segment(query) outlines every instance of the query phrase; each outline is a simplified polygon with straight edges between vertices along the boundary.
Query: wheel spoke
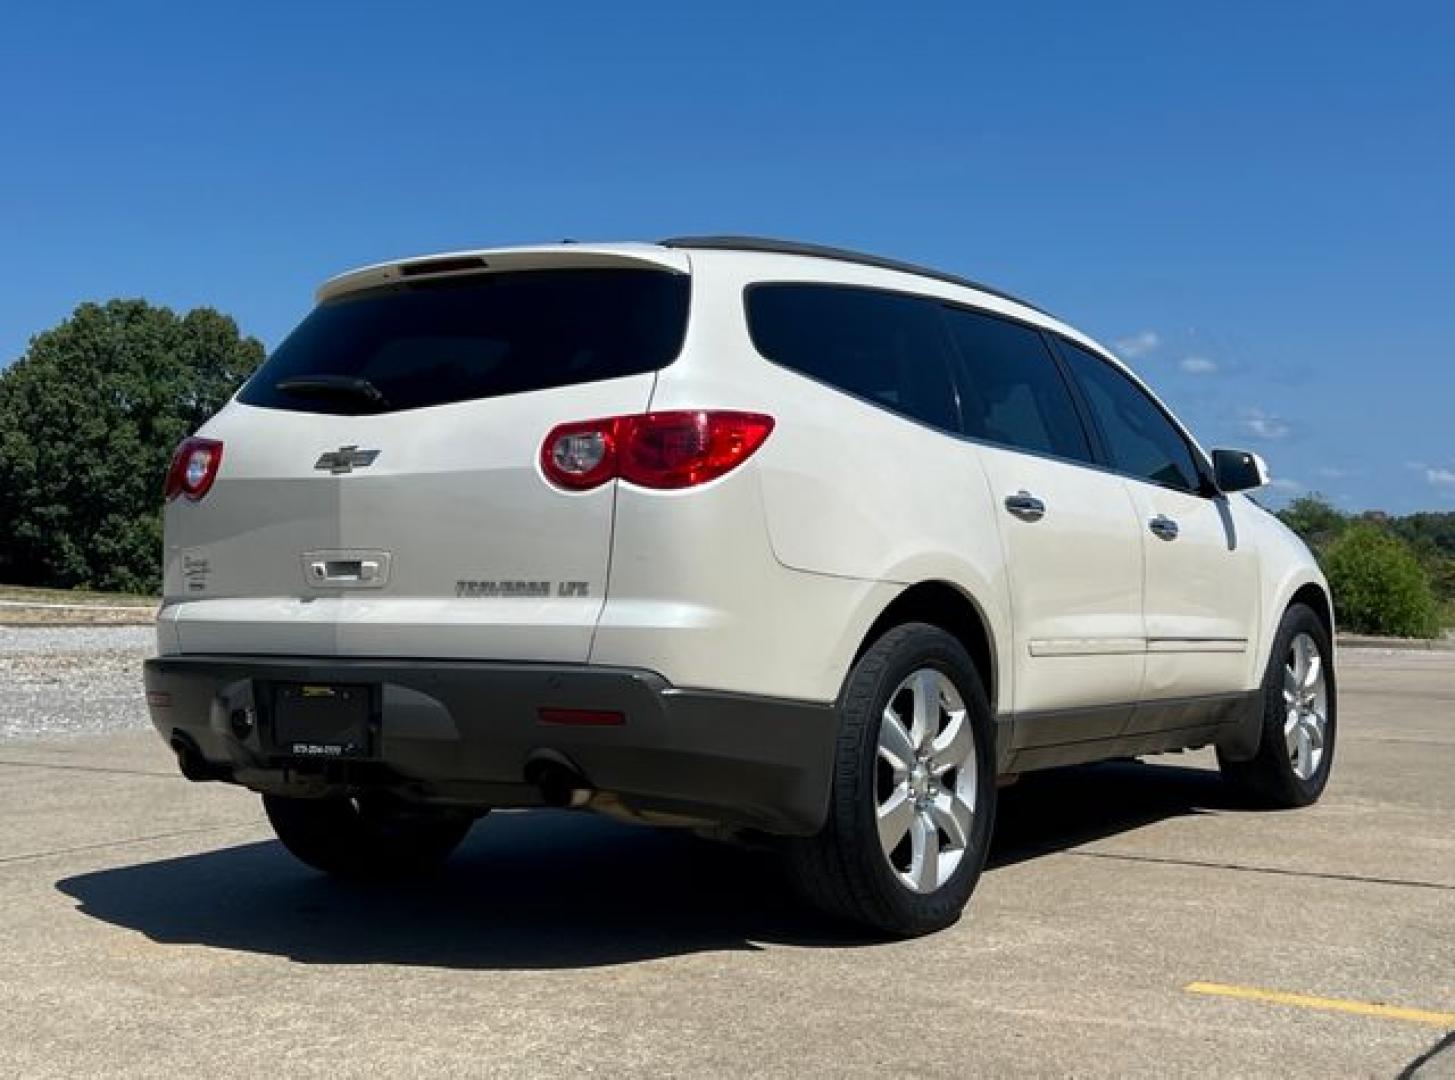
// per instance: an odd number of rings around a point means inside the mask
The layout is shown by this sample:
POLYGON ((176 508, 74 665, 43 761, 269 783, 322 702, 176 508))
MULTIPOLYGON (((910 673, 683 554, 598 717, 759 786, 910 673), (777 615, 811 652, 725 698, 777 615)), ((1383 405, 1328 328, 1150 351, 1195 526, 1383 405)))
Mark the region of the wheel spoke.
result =
POLYGON ((940 847, 938 829, 928 814, 916 812, 910 829, 912 856, 908 874, 915 888, 922 892, 933 891, 938 885, 940 847))
POLYGON ((973 819, 973 810, 969 804, 955 792, 942 791, 934 799, 931 810, 932 819, 946 835, 952 848, 963 849, 968 845, 973 819))
POLYGON ((1312 691, 1317 687, 1322 677, 1322 659, 1316 652, 1311 652, 1303 683, 1301 688, 1305 691, 1312 691))
POLYGON ((886 707, 881 720, 878 742, 878 751, 880 756, 886 759, 894 770, 896 780, 900 780, 909 769, 915 757, 915 746, 910 734, 891 707, 886 707))
POLYGON ((1300 688, 1306 685, 1310 662, 1311 650, 1311 640, 1303 633, 1294 639, 1293 648, 1295 664, 1294 669, 1297 683, 1300 688))
POLYGON ((1297 760, 1295 769, 1301 778, 1308 779, 1312 772, 1312 746, 1307 726, 1302 724, 1298 728, 1297 743, 1297 760))
POLYGON ((1284 670, 1283 689, 1283 697, 1286 705, 1292 707, 1297 701, 1299 689, 1298 675, 1292 666, 1286 666, 1284 670))
POLYGON ((921 669, 912 676, 911 689, 913 700, 913 722, 910 734, 917 749, 927 749, 938 732, 940 701, 939 676, 932 669, 921 669))
POLYGON ((950 713, 949 720, 944 729, 931 743, 932 774, 938 777, 952 769, 964 767, 974 756, 974 737, 971 723, 966 710, 958 710, 950 713))
POLYGON ((908 784, 900 783, 888 798, 876 808, 879 838, 886 855, 893 852, 898 847, 915 816, 915 804, 909 795, 908 784))
POLYGON ((1304 718, 1313 750, 1322 750, 1324 746, 1324 718, 1316 713, 1310 713, 1304 718))

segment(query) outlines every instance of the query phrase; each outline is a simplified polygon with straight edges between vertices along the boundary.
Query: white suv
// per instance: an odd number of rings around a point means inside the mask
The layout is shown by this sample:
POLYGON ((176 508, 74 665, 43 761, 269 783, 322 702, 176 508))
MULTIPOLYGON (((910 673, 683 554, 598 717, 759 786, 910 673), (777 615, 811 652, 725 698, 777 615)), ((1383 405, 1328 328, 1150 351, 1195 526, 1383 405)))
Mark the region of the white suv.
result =
POLYGON ((1304 545, 1241 492, 1266 481, 1261 460, 1240 450, 1205 453, 1144 386, 1095 342, 1021 300, 938 272, 844 251, 749 238, 700 237, 645 244, 570 244, 459 253, 370 266, 326 282, 317 307, 222 411, 179 447, 167 483, 165 597, 146 681, 151 716, 189 778, 230 781, 260 792, 282 843, 308 864, 344 876, 400 873, 437 865, 488 808, 557 805, 747 837, 774 837, 808 896, 833 913, 895 935, 949 925, 966 904, 986 857, 998 786, 1024 770, 1213 744, 1227 776, 1269 803, 1301 806, 1320 796, 1331 766, 1336 728, 1331 606, 1327 585, 1304 545))

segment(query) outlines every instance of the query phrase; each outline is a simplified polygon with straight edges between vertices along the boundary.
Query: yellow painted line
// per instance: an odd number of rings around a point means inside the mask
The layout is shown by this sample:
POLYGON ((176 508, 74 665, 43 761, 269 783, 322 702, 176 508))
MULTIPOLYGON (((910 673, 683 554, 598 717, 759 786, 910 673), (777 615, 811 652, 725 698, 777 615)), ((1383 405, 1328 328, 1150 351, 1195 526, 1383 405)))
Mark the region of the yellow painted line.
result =
POLYGON ((1455 1012, 1443 1012, 1343 999, 1329 998, 1242 986, 1203 982, 1192 982, 1183 987, 1186 992, 1307 1008, 1317 1010, 1428 1024, 1448 1028, 1455 1028, 1455 1012))

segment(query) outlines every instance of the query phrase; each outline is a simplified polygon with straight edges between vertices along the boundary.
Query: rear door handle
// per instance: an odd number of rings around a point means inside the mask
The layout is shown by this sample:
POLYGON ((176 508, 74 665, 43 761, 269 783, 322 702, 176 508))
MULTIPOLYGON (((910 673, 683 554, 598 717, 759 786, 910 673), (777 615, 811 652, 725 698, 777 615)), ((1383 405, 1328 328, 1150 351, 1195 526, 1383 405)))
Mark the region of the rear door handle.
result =
POLYGON ((1029 522, 1037 521, 1044 517, 1046 510, 1044 501, 1024 490, 1005 497, 1004 504, 1008 512, 1020 519, 1029 522))
POLYGON ((1149 522, 1149 527, 1153 534, 1162 540, 1169 541, 1175 540, 1179 534, 1179 528, 1176 521, 1164 515, 1159 514, 1149 522))

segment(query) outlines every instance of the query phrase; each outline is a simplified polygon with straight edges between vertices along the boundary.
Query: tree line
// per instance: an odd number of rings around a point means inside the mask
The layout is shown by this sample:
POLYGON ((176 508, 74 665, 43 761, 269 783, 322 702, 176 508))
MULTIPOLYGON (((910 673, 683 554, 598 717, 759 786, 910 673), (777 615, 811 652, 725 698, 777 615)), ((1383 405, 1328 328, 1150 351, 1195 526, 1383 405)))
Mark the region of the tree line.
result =
POLYGON ((1418 512, 1398 518, 1376 511, 1355 515, 1344 514, 1318 495, 1308 495, 1295 500, 1277 515, 1310 546, 1328 578, 1334 596, 1337 621, 1341 629, 1362 633, 1423 638, 1438 637, 1444 626, 1455 624, 1455 512, 1418 512))
POLYGON ((160 591, 162 489, 172 448, 218 410, 264 358, 262 343, 240 334, 233 319, 205 307, 181 315, 141 300, 113 300, 104 304, 84 303, 62 324, 33 338, 24 356, 0 372, 0 583, 155 594, 160 591))

